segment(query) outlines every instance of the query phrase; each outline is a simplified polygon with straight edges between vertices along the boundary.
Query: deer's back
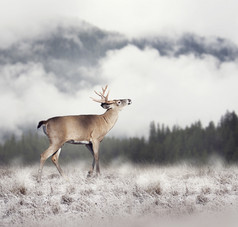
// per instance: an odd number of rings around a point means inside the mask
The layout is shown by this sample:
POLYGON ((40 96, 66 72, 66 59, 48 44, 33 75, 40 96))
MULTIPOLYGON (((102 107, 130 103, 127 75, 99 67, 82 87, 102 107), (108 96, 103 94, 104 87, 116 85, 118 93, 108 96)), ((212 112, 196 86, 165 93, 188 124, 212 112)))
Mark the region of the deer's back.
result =
POLYGON ((54 117, 47 120, 46 132, 47 132, 48 137, 52 140, 56 139, 61 140, 64 142, 71 140, 80 141, 80 140, 85 141, 90 141, 92 134, 97 128, 98 123, 100 119, 98 115, 74 115, 72 116, 64 116, 54 117))

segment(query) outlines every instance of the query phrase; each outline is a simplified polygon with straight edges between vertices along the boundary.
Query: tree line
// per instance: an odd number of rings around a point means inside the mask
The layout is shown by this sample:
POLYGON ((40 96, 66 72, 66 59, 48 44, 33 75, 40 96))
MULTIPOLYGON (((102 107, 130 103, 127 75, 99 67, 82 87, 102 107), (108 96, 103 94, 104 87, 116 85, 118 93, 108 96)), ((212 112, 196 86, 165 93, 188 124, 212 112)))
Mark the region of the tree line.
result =
MULTIPOLYGON (((221 118, 217 125, 212 121, 205 127, 198 121, 184 128, 175 125, 171 128, 162 124, 151 122, 148 138, 140 137, 122 138, 106 137, 100 147, 100 156, 101 162, 109 163, 117 158, 126 161, 137 163, 149 163, 170 164, 185 160, 192 161, 203 164, 208 162, 211 156, 216 155, 221 157, 230 164, 238 161, 238 118, 235 112, 231 112, 227 111, 221 118)), ((49 143, 47 137, 37 132, 30 131, 21 135, 21 138, 17 138, 13 135, 8 138, 4 143, 0 144, 0 164, 8 164, 15 160, 20 159, 23 164, 39 162, 40 154, 48 147, 49 143)), ((65 144, 61 153, 61 161, 68 162, 75 160, 80 160, 91 159, 91 153, 83 146, 65 144)))

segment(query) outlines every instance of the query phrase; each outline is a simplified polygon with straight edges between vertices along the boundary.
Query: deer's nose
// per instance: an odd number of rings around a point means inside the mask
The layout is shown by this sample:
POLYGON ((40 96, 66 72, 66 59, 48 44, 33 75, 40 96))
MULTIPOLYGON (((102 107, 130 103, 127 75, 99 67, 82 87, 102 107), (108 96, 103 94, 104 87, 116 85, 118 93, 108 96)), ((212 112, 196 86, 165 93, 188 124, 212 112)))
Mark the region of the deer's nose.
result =
POLYGON ((128 105, 131 105, 132 103, 131 99, 128 99, 128 105))

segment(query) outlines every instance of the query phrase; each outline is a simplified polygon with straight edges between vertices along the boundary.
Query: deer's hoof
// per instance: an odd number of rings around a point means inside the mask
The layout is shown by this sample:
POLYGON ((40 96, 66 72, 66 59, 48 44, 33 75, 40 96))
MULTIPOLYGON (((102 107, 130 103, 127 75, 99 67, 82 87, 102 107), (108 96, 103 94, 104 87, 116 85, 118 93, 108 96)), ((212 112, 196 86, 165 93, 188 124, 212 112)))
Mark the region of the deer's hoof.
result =
POLYGON ((87 179, 88 178, 92 177, 92 172, 90 170, 87 175, 87 179))

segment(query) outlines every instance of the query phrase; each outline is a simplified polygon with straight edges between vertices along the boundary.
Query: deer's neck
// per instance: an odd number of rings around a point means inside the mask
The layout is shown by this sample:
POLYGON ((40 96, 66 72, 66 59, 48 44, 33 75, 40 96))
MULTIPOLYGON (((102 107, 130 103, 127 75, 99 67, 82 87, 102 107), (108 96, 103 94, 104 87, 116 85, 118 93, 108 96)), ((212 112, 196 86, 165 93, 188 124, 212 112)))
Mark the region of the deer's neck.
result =
POLYGON ((102 116, 106 123, 110 129, 114 126, 118 118, 119 111, 111 109, 110 109, 106 111, 102 116))

